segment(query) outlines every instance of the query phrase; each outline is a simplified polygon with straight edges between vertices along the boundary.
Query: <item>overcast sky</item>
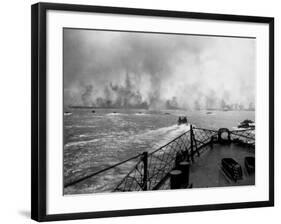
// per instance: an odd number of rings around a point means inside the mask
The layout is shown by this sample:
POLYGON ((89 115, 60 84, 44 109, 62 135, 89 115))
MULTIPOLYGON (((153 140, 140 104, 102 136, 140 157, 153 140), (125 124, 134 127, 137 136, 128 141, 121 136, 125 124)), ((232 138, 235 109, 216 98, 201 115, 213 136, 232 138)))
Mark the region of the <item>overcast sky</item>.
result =
POLYGON ((250 103, 255 101, 255 49, 255 39, 185 35, 158 34, 126 32, 102 31, 75 29, 64 29, 64 82, 65 104, 69 105, 102 106, 110 105, 119 106, 137 105, 145 103, 148 107, 153 109, 157 108, 161 109, 167 107, 167 100, 181 107, 193 109, 196 104, 204 109, 207 101, 217 105, 223 100, 228 104, 242 104, 247 107, 250 103))

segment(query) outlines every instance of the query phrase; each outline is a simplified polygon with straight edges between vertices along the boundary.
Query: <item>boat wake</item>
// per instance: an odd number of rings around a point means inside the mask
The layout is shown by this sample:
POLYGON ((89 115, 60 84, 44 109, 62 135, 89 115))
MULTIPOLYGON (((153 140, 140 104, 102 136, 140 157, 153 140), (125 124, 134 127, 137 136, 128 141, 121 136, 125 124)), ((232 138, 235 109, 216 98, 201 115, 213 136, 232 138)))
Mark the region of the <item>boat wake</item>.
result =
POLYGON ((66 149, 70 147, 77 146, 75 147, 79 146, 83 146, 91 143, 97 142, 100 140, 98 139, 92 139, 88 140, 80 141, 70 142, 64 145, 65 150, 66 149))
POLYGON ((114 112, 106 114, 108 116, 112 116, 123 115, 121 113, 114 112))
POLYGON ((174 125, 167 127, 160 128, 155 130, 150 130, 132 137, 134 142, 151 142, 152 148, 155 149, 161 147, 182 134, 190 130, 190 125, 188 124, 185 124, 181 125, 174 125))
POLYGON ((136 113, 133 115, 140 116, 145 116, 150 115, 145 113, 139 112, 137 113, 136 113))

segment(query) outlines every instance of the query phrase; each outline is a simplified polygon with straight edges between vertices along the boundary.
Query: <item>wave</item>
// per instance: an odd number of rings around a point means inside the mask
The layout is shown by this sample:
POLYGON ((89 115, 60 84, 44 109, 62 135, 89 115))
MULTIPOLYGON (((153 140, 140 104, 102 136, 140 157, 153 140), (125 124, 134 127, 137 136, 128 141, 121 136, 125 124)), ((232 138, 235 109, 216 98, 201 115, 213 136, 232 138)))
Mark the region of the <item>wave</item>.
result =
POLYGON ((112 116, 123 115, 121 113, 114 112, 106 114, 108 116, 112 116))
POLYGON ((148 115, 148 114, 140 112, 133 114, 139 116, 144 116, 148 115))
POLYGON ((90 139, 92 140, 87 140, 81 141, 71 142, 64 145, 65 149, 66 148, 74 146, 81 146, 85 145, 89 143, 93 143, 98 141, 101 139, 90 139))
POLYGON ((142 142, 142 141, 146 142, 148 141, 152 142, 153 148, 154 149, 156 149, 166 144, 175 138, 184 133, 190 130, 190 125, 188 124, 185 124, 181 125, 174 125, 153 130, 150 130, 144 133, 137 135, 133 137, 134 141, 142 142))
MULTIPOLYGON (((166 144, 175 138, 184 133, 190 130, 190 124, 185 124, 179 125, 175 124, 167 127, 164 127, 152 130, 144 130, 140 133, 135 134, 131 133, 129 136, 127 131, 118 130, 118 134, 115 132, 111 133, 107 133, 101 138, 89 139, 85 140, 66 143, 64 146, 66 148, 81 146, 85 146, 91 143, 99 142, 108 139, 113 139, 117 140, 116 144, 121 144, 120 146, 124 144, 127 145, 136 144, 140 146, 144 144, 152 149, 156 149, 166 144)), ((84 135, 79 135, 80 138, 89 136, 84 134, 82 134, 84 135)))
POLYGON ((182 132, 187 131, 191 128, 190 127, 189 125, 184 125, 186 124, 178 125, 176 124, 171 126, 165 127, 163 127, 155 130, 151 130, 146 133, 149 134, 161 134, 170 133, 177 134, 178 132, 182 132))

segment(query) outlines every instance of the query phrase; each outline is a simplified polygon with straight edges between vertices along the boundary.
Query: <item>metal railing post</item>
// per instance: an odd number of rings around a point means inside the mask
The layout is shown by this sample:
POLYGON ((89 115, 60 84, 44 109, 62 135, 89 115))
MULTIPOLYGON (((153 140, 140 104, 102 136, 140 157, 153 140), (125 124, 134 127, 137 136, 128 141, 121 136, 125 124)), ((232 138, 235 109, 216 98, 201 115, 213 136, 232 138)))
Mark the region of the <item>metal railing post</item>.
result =
POLYGON ((148 170, 148 152, 143 152, 142 159, 144 167, 143 168, 143 190, 145 191, 147 190, 147 186, 148 170))
POLYGON ((191 152, 191 159, 193 163, 194 161, 194 156, 193 141, 193 128, 191 124, 190 126, 190 138, 191 152))

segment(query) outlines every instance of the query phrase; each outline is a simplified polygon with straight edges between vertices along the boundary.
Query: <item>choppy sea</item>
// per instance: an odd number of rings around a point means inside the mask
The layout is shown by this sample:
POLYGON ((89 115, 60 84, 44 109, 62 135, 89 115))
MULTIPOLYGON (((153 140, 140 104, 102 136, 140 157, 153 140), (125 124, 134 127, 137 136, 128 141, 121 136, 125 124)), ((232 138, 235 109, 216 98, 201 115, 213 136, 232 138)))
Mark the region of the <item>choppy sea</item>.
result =
MULTIPOLYGON (((68 183, 84 176, 100 170, 143 152, 156 149, 167 143, 181 134, 189 130, 189 125, 177 125, 178 116, 186 116, 189 123, 199 127, 211 129, 215 130, 222 127, 231 128, 236 127, 240 122, 246 119, 255 120, 255 111, 194 111, 172 110, 154 111, 137 109, 94 109, 94 114, 92 109, 82 109, 77 108, 66 110, 70 113, 64 113, 64 146, 63 150, 64 164, 63 172, 64 178, 64 183, 68 183)), ((134 164, 134 160, 130 163, 126 163, 123 167, 109 171, 106 175, 100 175, 99 177, 91 178, 73 186, 64 189, 64 194, 74 194, 83 193, 102 192, 110 190, 130 168, 134 164)))

